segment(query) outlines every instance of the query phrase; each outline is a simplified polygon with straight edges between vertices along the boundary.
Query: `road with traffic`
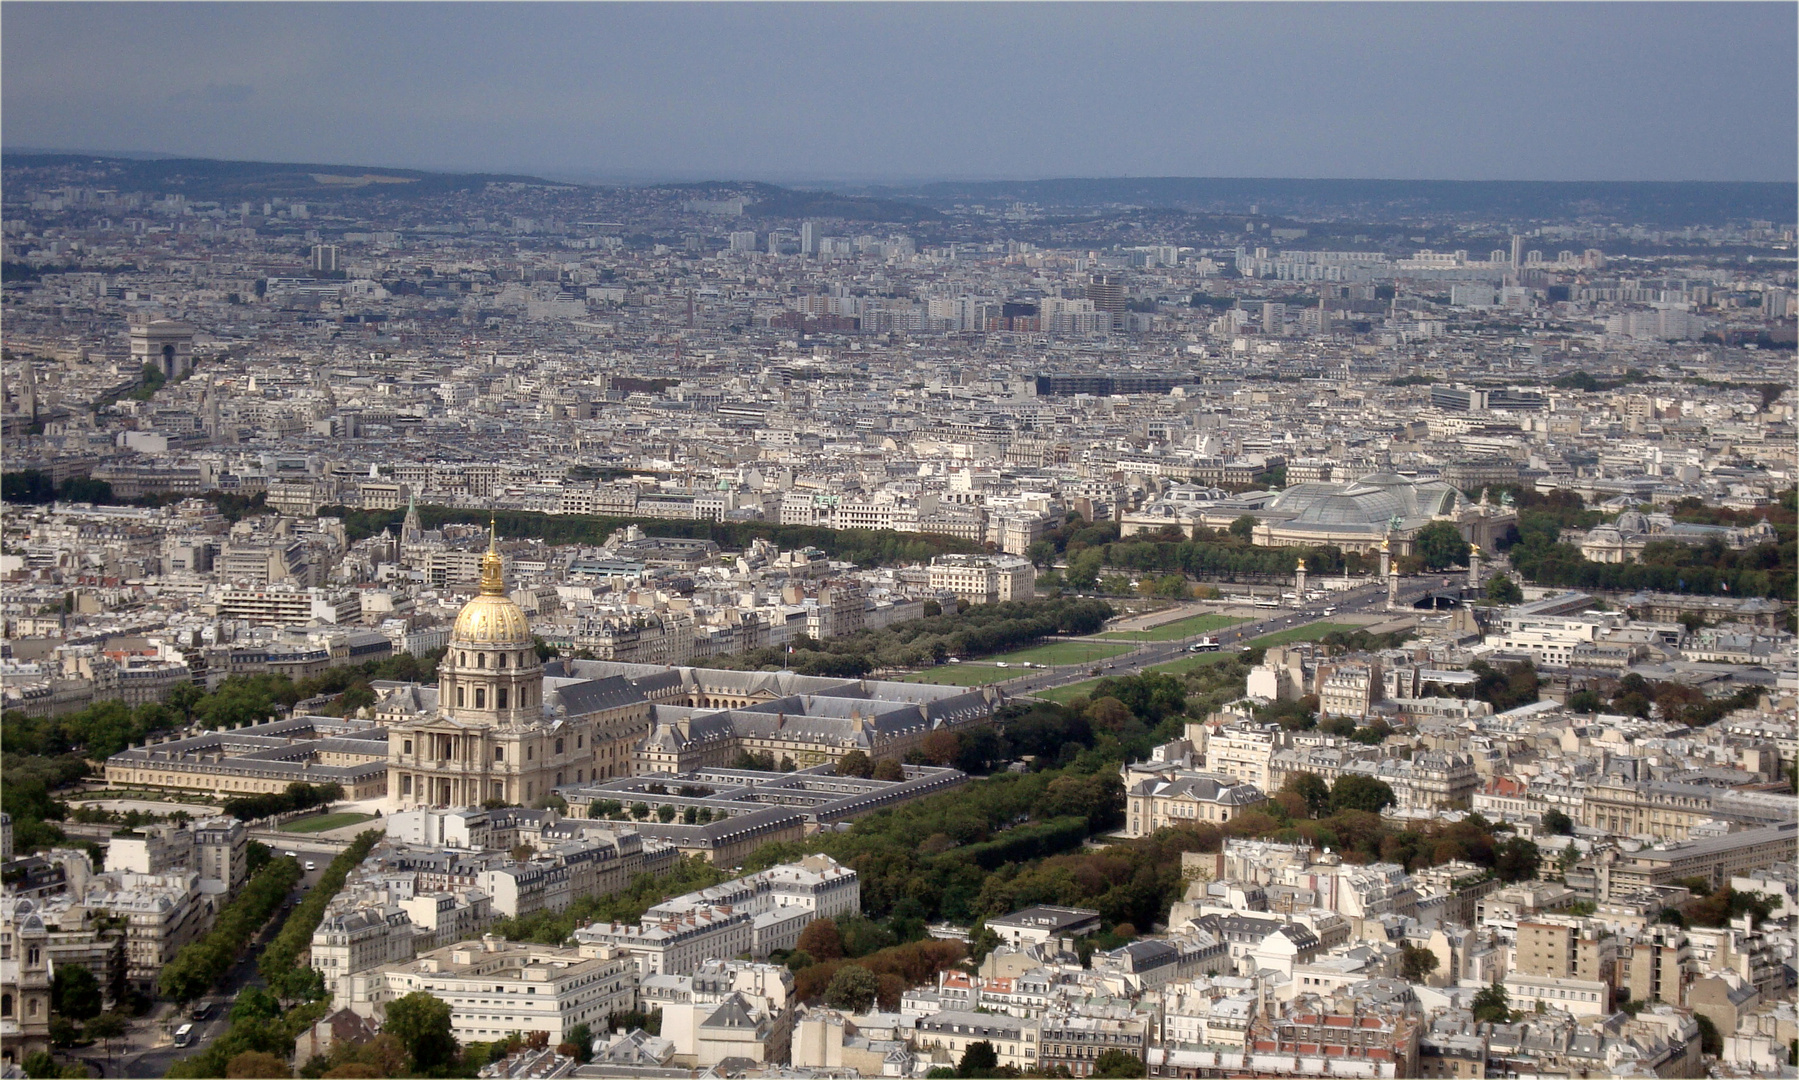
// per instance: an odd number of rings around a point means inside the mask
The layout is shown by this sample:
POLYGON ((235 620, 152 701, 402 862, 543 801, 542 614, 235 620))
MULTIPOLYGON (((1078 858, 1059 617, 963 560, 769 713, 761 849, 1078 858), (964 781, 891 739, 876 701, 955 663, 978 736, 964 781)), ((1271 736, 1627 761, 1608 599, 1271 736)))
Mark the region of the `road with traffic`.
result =
MULTIPOLYGON (((270 844, 278 858, 287 850, 297 850, 303 873, 281 910, 259 931, 213 993, 185 1006, 163 1001, 148 1017, 137 1021, 124 1041, 123 1052, 111 1057, 100 1054, 81 1054, 80 1059, 106 1078, 162 1077, 177 1059, 197 1053, 230 1027, 229 1013, 234 1001, 248 989, 267 985, 257 969, 257 961, 291 913, 311 888, 315 887, 332 855, 311 859, 316 868, 304 870, 309 854, 290 843, 283 847, 270 844), (192 1039, 186 1047, 174 1047, 171 1039, 183 1024, 193 1023, 192 1039), (192 1021, 192 1011, 202 1004, 208 1005, 208 1015, 202 1020, 192 1021)), ((330 850, 316 841, 310 841, 306 847, 330 850)))

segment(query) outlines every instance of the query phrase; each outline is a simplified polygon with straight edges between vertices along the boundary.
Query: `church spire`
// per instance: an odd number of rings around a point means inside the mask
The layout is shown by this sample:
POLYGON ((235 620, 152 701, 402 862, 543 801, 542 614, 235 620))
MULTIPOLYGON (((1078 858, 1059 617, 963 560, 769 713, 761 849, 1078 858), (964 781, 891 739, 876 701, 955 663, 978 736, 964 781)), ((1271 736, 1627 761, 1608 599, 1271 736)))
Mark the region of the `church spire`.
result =
POLYGON ((412 543, 418 540, 422 531, 422 527, 416 507, 415 493, 409 489, 407 512, 403 520, 401 534, 403 542, 412 543))

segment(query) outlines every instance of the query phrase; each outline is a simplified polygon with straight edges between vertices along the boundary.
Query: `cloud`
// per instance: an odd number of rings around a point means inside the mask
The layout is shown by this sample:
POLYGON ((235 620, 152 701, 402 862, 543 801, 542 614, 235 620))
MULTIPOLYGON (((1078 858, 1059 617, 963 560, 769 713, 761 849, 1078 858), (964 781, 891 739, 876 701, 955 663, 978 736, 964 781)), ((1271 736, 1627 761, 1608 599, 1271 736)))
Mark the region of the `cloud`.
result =
POLYGON ((180 104, 229 105, 241 104, 250 100, 255 94, 255 88, 246 84, 232 83, 209 83, 196 91, 181 91, 171 96, 171 101, 180 104))

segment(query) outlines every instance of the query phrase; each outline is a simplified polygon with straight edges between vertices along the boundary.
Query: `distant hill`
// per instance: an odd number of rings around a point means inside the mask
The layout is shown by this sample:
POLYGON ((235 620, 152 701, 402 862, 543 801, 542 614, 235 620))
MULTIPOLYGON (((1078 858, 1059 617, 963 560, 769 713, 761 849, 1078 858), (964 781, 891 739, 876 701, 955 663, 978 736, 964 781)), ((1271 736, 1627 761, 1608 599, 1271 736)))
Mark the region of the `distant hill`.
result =
MULTIPOLYGON (((493 183, 575 190, 601 190, 606 186, 553 180, 528 175, 436 172, 385 167, 230 161, 205 159, 25 151, 0 152, 0 163, 9 181, 31 181, 52 185, 102 186, 122 190, 180 193, 195 201, 257 201, 272 198, 328 201, 372 195, 404 199, 480 190, 493 183)), ((916 223, 940 221, 943 215, 920 199, 886 198, 832 191, 795 190, 758 182, 718 182, 652 185, 661 190, 688 192, 701 199, 746 198, 745 216, 764 218, 826 218, 865 222, 916 223)))
MULTIPOLYGON (((1014 181, 946 181, 913 186, 833 185, 798 190, 759 182, 718 182, 653 185, 662 190, 691 192, 697 199, 744 198, 746 217, 781 219, 814 218, 874 223, 927 224, 946 220, 942 211, 960 203, 1028 202, 1073 213, 1132 207, 1229 216, 1248 214, 1319 222, 1334 220, 1390 225, 1430 218, 1500 223, 1599 221, 1669 227, 1763 220, 1785 225, 1794 222, 1799 186, 1792 183, 1440 181, 1161 177, 1157 178, 1076 178, 1014 181)), ((182 193, 195 200, 256 201, 271 198, 330 201, 372 196, 405 199, 480 190, 493 183, 531 187, 598 190, 602 187, 515 174, 449 173, 395 168, 94 154, 5 151, 0 156, 7 180, 182 193)))
POLYGON ((489 183, 512 183, 543 187, 573 187, 537 177, 505 174, 461 174, 372 167, 291 163, 243 162, 185 158, 132 158, 56 153, 8 153, 0 154, 0 164, 10 176, 39 174, 68 177, 67 181, 130 190, 177 192, 196 200, 233 200, 339 198, 373 194, 404 198, 482 189, 489 183))
POLYGON ((1122 205, 1180 208, 1191 211, 1244 214, 1254 205, 1260 213, 1315 219, 1348 216, 1370 221, 1450 216, 1497 221, 1567 221, 1583 218, 1674 227, 1754 220, 1793 223, 1799 184, 1751 182, 1591 182, 1347 180, 1161 177, 942 182, 906 187, 835 185, 837 190, 881 198, 915 198, 938 208, 961 202, 1021 201, 1068 208, 1094 208, 1122 205))
POLYGON ((828 218, 852 221, 905 223, 935 222, 944 219, 939 212, 919 199, 873 197, 828 190, 796 190, 759 182, 714 182, 656 185, 663 190, 692 191, 697 197, 711 199, 734 196, 749 200, 744 209, 745 216, 772 218, 828 218))

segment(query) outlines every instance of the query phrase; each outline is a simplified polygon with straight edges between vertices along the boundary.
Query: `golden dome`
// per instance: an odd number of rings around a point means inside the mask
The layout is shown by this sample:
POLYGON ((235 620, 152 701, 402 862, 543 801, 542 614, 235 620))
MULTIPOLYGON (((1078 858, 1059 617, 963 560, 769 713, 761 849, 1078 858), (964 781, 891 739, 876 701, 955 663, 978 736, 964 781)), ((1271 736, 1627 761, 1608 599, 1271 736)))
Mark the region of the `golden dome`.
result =
POLYGON ((496 532, 490 522, 490 546, 483 559, 479 594, 468 602, 459 613, 453 629, 452 641, 466 644, 529 647, 533 642, 526 616, 522 609, 506 595, 502 560, 495 545, 496 532))
POLYGON ((473 598, 461 609, 454 626, 452 641, 467 644, 530 647, 533 643, 525 612, 508 597, 482 594, 473 598))

